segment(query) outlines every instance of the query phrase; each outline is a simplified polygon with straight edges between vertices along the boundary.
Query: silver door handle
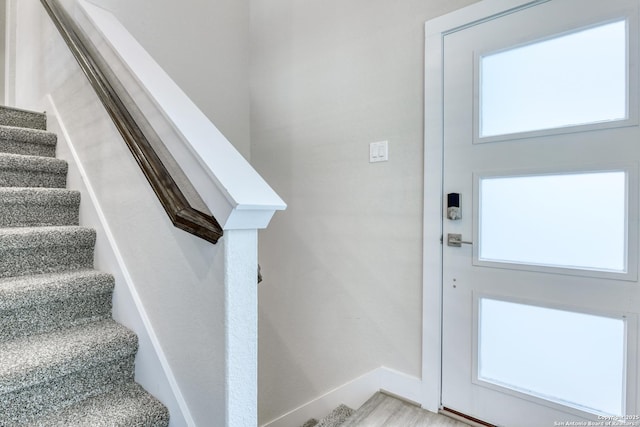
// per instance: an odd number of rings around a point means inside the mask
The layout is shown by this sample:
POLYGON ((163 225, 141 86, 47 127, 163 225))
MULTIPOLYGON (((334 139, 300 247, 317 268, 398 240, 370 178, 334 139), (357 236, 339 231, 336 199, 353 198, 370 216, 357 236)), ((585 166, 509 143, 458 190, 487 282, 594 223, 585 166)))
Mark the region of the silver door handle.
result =
POLYGON ((447 236, 447 245, 451 247, 461 247, 463 243, 464 244, 473 245, 473 242, 469 241, 466 241, 462 240, 462 235, 460 234, 455 234, 449 233, 447 236))

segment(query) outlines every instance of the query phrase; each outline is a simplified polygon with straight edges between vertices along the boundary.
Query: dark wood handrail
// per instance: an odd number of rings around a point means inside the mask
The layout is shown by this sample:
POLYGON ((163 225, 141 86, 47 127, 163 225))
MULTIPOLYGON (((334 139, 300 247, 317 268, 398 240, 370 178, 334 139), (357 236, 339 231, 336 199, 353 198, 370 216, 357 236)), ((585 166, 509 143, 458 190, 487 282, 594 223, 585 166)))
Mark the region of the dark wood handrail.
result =
POLYGON ((81 33, 76 24, 70 19, 65 11, 53 0, 41 0, 42 4, 56 26, 123 138, 143 172, 174 226, 215 244, 223 234, 223 230, 215 218, 192 207, 159 157, 135 120, 114 89, 113 85, 79 35, 81 33))

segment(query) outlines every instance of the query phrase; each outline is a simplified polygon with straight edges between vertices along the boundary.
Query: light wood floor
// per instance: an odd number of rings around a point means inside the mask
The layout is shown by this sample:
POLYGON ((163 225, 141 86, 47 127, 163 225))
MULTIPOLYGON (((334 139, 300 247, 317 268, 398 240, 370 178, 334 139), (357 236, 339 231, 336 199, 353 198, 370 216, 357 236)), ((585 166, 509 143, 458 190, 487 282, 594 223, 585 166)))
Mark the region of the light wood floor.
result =
POLYGON ((443 415, 435 414, 398 399, 382 393, 376 393, 373 397, 368 400, 356 413, 345 422, 341 427, 468 427, 468 425, 457 421, 443 415))

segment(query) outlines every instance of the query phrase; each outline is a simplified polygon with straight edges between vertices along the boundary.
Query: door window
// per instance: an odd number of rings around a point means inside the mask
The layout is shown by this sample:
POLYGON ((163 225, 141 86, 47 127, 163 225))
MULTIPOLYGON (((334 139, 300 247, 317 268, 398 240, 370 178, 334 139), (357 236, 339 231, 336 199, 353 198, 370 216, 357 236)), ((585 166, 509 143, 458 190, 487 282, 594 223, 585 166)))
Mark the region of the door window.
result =
POLYGON ((625 411, 625 319, 562 310, 487 298, 479 298, 478 369, 477 378, 481 381, 580 409, 602 415, 622 415, 625 411))
POLYGON ((608 171, 520 176, 483 176, 478 178, 478 235, 478 261, 484 261, 624 273, 627 269, 627 171, 608 171))
POLYGON ((479 56, 479 137, 483 138, 527 132, 597 123, 605 123, 623 120, 628 117, 627 84, 627 20, 620 20, 502 51, 479 56))

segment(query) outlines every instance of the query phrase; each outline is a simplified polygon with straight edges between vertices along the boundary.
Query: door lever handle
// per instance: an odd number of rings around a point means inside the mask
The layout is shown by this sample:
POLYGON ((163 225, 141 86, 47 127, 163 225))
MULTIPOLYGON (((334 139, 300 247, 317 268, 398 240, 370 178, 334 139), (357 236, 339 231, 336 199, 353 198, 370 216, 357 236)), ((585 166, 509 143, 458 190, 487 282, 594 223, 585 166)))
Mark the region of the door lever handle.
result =
POLYGON ((473 245, 473 242, 469 241, 466 241, 462 240, 462 236, 461 234, 457 234, 449 233, 447 236, 447 245, 451 247, 461 247, 463 243, 464 244, 473 245))

